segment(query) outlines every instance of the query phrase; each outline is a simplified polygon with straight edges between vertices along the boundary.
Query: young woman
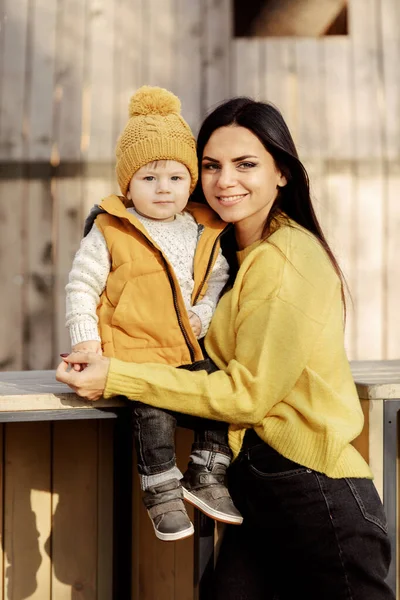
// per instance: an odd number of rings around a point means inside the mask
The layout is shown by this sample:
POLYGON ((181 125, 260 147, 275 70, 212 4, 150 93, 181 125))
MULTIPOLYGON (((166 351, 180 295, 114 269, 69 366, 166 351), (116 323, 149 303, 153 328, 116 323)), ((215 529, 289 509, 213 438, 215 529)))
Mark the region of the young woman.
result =
POLYGON ((120 394, 153 406, 229 423, 229 443, 235 459, 227 475, 231 494, 244 519, 242 527, 229 527, 222 544, 215 576, 215 599, 220 600, 290 600, 296 596, 310 600, 394 600, 394 596, 384 581, 391 561, 385 516, 367 464, 350 443, 362 430, 363 418, 344 347, 344 299, 342 274, 319 226, 311 204, 307 174, 298 157, 291 135, 279 111, 271 105, 238 97, 219 106, 204 120, 197 144, 202 179, 195 197, 206 200, 224 221, 234 224, 234 239, 225 238, 228 254, 236 255, 238 270, 233 284, 219 302, 206 339, 206 350, 219 370, 209 375, 205 371, 191 372, 162 365, 134 364, 87 354, 72 354, 59 365, 57 379, 69 384, 78 394, 91 400, 120 394), (80 373, 67 368, 72 363, 88 363, 88 367, 80 373))

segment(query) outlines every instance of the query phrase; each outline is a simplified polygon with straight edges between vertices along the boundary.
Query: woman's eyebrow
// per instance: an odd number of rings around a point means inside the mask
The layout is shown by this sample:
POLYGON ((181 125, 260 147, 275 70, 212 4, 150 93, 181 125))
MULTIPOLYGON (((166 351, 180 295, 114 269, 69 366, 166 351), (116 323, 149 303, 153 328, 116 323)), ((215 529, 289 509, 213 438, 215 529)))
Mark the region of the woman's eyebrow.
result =
MULTIPOLYGON (((238 162, 246 159, 253 158, 258 158, 257 156, 253 155, 245 155, 231 159, 231 162, 238 162)), ((204 156, 202 160, 207 160, 213 162, 218 163, 221 162, 216 159, 206 156, 204 156)))

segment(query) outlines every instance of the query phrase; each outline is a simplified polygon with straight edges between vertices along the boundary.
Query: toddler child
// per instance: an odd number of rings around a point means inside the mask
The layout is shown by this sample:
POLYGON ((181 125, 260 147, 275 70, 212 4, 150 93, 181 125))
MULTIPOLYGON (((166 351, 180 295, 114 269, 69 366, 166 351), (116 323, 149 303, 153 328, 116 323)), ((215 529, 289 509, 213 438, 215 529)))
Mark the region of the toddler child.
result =
MULTIPOLYGON (((85 226, 85 234, 74 260, 66 290, 66 321, 74 351, 90 351, 137 363, 160 362, 183 368, 213 370, 213 365, 203 355, 199 341, 206 333, 219 297, 228 278, 228 265, 220 250, 220 238, 226 226, 208 206, 187 202, 197 182, 198 171, 195 141, 189 127, 180 114, 180 100, 163 88, 142 86, 131 99, 128 122, 118 141, 116 149, 116 174, 123 196, 110 195, 92 209, 85 226)), ((225 474, 231 460, 226 429, 204 430, 192 447, 189 465, 184 477, 176 465, 174 442, 176 419, 172 414, 134 401, 133 406, 133 428, 143 499, 158 539, 169 541, 185 538, 194 532, 183 502, 184 498, 213 519, 240 525, 242 517, 233 504, 225 483, 225 474)))

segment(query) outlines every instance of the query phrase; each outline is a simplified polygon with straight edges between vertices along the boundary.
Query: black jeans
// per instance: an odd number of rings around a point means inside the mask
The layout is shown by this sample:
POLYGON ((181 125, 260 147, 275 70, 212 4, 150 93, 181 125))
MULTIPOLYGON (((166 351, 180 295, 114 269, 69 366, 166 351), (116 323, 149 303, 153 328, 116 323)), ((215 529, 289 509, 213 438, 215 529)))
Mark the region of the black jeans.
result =
MULTIPOLYGON (((212 453, 211 460, 215 453, 221 453, 229 457, 231 453, 227 440, 227 434, 228 424, 194 417, 170 411, 163 410, 146 405, 140 402, 134 401, 132 408, 132 423, 139 474, 148 476, 163 473, 176 465, 175 450, 175 431, 177 425, 195 430, 196 434, 196 441, 192 446, 192 450, 207 450, 212 453)), ((195 363, 178 367, 193 371, 205 370, 210 374, 218 369, 211 360, 207 359, 195 363)))
POLYGON ((228 470, 229 488, 233 501, 244 517, 243 526, 228 526, 223 539, 215 571, 214 600, 292 600, 297 597, 312 600, 394 600, 394 595, 385 582, 390 562, 390 546, 387 534, 387 526, 382 504, 371 480, 353 478, 333 479, 286 459, 262 441, 252 431, 246 433, 244 447, 236 460, 228 470))

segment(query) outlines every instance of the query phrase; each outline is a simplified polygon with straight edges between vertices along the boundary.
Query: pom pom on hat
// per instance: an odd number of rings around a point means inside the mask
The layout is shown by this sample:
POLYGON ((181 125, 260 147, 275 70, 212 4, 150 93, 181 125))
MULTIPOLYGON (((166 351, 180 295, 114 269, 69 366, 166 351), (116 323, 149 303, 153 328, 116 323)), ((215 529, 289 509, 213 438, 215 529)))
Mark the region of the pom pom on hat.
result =
POLYGON ((180 114, 181 106, 181 102, 174 94, 163 88, 148 86, 142 86, 131 98, 129 106, 129 117, 154 114, 165 116, 173 113, 180 114))

